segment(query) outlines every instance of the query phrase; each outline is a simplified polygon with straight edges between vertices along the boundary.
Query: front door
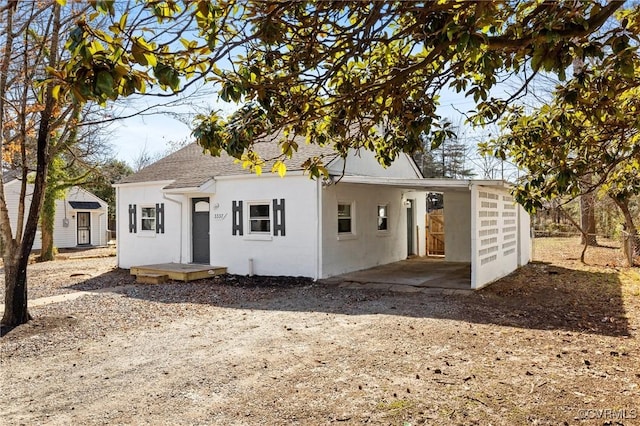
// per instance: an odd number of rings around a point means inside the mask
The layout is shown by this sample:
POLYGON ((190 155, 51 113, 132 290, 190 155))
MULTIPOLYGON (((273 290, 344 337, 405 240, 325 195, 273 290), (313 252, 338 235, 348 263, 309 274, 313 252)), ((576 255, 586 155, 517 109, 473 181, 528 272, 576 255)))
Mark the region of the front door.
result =
POLYGON ((414 246, 414 231, 415 233, 414 226, 414 200, 408 200, 407 215, 407 252, 408 256, 415 255, 414 246))
POLYGON ((91 244, 90 219, 90 212, 77 212, 77 245, 87 245, 91 244))
POLYGON ((209 233, 210 229, 209 214, 209 198, 194 198, 192 201, 192 262, 200 264, 210 264, 210 240, 209 233))

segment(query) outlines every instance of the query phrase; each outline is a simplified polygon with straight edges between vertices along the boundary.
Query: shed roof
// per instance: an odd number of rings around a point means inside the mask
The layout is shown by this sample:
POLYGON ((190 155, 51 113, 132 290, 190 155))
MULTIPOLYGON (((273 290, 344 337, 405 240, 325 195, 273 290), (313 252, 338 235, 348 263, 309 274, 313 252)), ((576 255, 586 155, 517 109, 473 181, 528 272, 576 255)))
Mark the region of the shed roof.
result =
POLYGON ((78 210, 90 210, 101 209, 102 207, 100 203, 99 202, 87 201, 69 201, 69 203, 73 209, 78 210))
MULTIPOLYGON (((118 184, 160 181, 175 181, 166 187, 167 189, 197 187, 218 176, 250 174, 249 170, 236 163, 236 159, 223 152, 219 157, 215 157, 205 152, 201 146, 192 143, 143 169, 122 179, 118 184)), ((322 147, 316 144, 306 144, 303 138, 297 138, 298 148, 291 159, 286 161, 288 170, 302 170, 302 165, 308 158, 316 156, 326 158, 325 164, 334 159, 337 155, 330 146, 322 147)), ((281 153, 280 146, 274 141, 262 141, 254 143, 254 149, 261 157, 267 161, 263 168, 265 170, 270 170, 275 160, 281 153)))

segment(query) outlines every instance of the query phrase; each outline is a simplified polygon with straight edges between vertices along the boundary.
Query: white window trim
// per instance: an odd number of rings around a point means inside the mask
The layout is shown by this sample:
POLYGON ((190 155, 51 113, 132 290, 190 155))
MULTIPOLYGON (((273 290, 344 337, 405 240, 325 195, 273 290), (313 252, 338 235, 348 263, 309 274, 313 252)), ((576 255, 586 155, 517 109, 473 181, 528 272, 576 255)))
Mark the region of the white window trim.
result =
POLYGON ((388 236, 390 232, 389 228, 390 228, 389 216, 390 204, 389 202, 379 202, 376 206, 376 220, 375 224, 378 237, 379 236, 388 236), (386 216, 383 217, 387 219, 386 220, 387 228, 383 230, 378 229, 378 220, 382 217, 379 214, 380 207, 384 206, 386 211, 386 216))
POLYGON ((267 200, 246 201, 246 215, 245 222, 247 226, 247 231, 245 234, 245 240, 249 240, 262 241, 272 240, 273 232, 273 213, 272 202, 267 200), (251 207, 256 205, 267 205, 269 209, 269 214, 268 218, 269 224, 269 232, 251 231, 251 218, 250 211, 251 207))
POLYGON ((335 212, 336 212, 336 221, 340 220, 339 219, 338 214, 339 205, 350 205, 351 231, 342 233, 337 232, 337 240, 341 241, 344 240, 352 240, 357 238, 356 217, 356 205, 355 201, 338 201, 335 212))
MULTIPOLYGON (((156 237, 156 230, 155 228, 157 224, 157 212, 155 204, 147 204, 143 205, 139 205, 139 231, 136 235, 143 237, 156 237), (152 208, 154 211, 154 228, 150 230, 144 230, 142 225, 143 221, 143 209, 147 208, 152 208)), ((149 219, 148 217, 144 219, 149 219)))

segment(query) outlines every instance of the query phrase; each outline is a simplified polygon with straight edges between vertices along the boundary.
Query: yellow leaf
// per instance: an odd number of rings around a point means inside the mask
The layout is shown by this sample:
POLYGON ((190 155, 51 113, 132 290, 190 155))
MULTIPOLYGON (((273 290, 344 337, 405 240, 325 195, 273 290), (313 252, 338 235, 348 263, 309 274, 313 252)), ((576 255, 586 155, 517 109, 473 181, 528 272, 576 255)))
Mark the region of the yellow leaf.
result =
POLYGON ((122 31, 123 30, 126 28, 128 15, 127 13, 124 13, 121 17, 119 21, 119 27, 122 31))
POLYGON ((57 3, 61 6, 65 6, 67 2, 65 1, 67 0, 56 0, 57 3))
POLYGON ((278 174, 281 178, 285 176, 287 169, 286 165, 283 161, 279 160, 274 163, 274 164, 272 168, 272 172, 277 172, 278 174))
POLYGON ((152 67, 158 66, 157 65, 157 59, 155 55, 151 53, 145 53, 144 56, 146 59, 148 64, 152 67))
POLYGON ((254 170, 256 174, 256 175, 260 176, 262 173, 262 167, 259 165, 255 165, 254 170))
POLYGON ((61 87, 62 86, 57 85, 53 87, 52 92, 52 97, 56 100, 58 100, 61 87))

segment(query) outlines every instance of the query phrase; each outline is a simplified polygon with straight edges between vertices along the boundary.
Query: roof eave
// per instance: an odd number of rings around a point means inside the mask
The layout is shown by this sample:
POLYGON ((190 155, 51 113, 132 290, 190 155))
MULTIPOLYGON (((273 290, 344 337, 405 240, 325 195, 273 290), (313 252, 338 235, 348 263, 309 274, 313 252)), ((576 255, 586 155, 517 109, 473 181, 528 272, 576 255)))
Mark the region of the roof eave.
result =
POLYGON ((167 188, 163 188, 163 192, 167 194, 174 194, 197 193, 215 193, 216 188, 215 179, 208 179, 207 181, 198 186, 183 187, 167 188))
POLYGON ((175 180, 161 180, 159 181, 148 181, 134 182, 116 183, 112 184, 112 187, 116 188, 125 187, 146 186, 157 185, 167 186, 175 182, 175 180))

